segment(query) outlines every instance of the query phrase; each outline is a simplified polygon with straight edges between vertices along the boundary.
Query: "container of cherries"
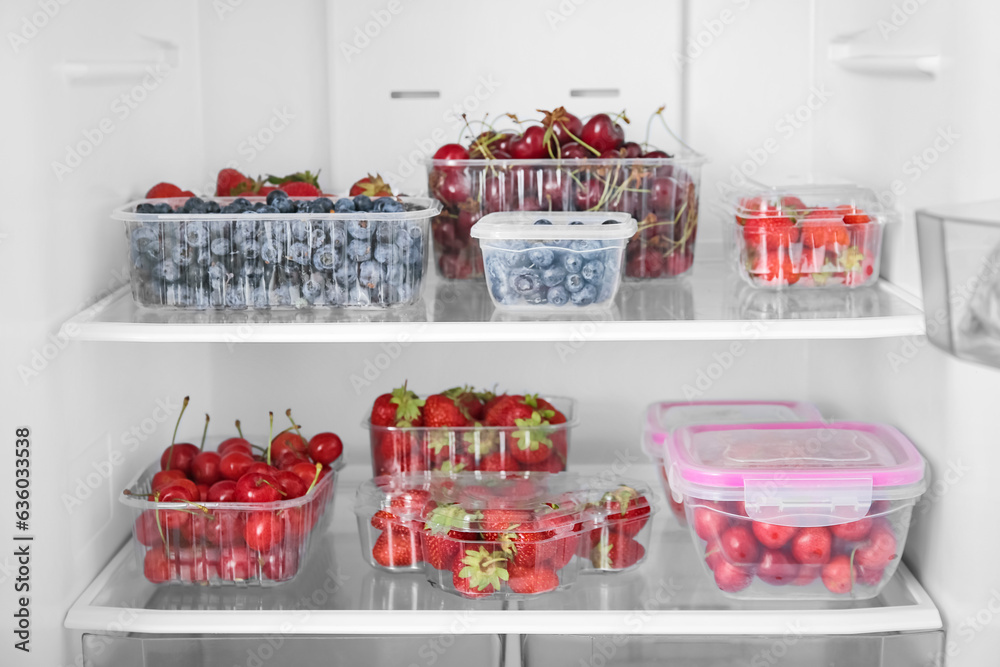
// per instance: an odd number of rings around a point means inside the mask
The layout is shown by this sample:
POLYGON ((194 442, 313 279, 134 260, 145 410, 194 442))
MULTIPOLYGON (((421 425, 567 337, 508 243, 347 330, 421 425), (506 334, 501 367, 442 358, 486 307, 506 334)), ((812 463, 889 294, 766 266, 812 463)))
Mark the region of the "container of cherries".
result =
MULTIPOLYGON (((209 422, 207 414, 200 446, 176 442, 176 433, 159 460, 140 473, 120 496, 120 502, 133 510, 133 541, 137 567, 151 583, 254 586, 267 586, 287 582, 296 575, 307 553, 311 534, 329 518, 337 473, 343 466, 343 445, 336 433, 320 432, 307 439, 286 411, 292 426, 256 445, 244 437, 236 421, 238 436, 223 439, 214 450, 204 448, 209 422)), ((189 403, 186 396, 178 423, 189 403)), ((269 416, 273 434, 273 413, 269 416)))
POLYGON ((626 141, 623 125, 630 123, 624 112, 617 114, 599 113, 583 119, 560 107, 543 113, 541 119, 522 119, 510 113, 500 117, 511 121, 508 129, 503 122, 483 123, 476 131, 468 124, 458 143, 443 144, 428 162, 428 192, 444 206, 432 221, 435 261, 440 275, 449 279, 480 279, 486 274, 478 240, 470 235, 471 227, 486 214, 513 211, 536 213, 559 211, 626 213, 639 223, 625 250, 624 275, 629 279, 668 278, 683 275, 692 267, 697 229, 700 173, 704 158, 681 142, 665 123, 662 107, 649 119, 645 142, 626 141), (648 143, 651 124, 658 119, 682 148, 673 155, 648 143))

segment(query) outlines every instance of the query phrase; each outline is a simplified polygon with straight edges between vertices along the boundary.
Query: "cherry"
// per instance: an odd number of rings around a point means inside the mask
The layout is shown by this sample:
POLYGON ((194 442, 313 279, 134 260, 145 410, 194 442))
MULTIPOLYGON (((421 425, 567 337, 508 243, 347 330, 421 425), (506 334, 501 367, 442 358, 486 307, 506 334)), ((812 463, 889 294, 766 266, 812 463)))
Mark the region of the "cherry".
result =
POLYGON ((151 492, 155 493, 174 481, 180 479, 186 479, 185 473, 180 470, 175 469, 171 470, 162 470, 155 473, 152 479, 150 487, 151 492))
POLYGON ((277 473, 278 469, 262 461, 254 461, 244 474, 251 473, 257 473, 274 476, 277 473))
POLYGON ((206 501, 208 494, 210 486, 205 483, 196 483, 196 486, 199 492, 199 501, 206 501))
POLYGON ((723 532, 719 539, 719 544, 723 554, 728 562, 739 564, 750 564, 757 561, 759 553, 759 546, 751 531, 744 525, 733 525, 723 532))
POLYGON ((308 463, 308 457, 291 451, 286 451, 279 455, 274 462, 274 467, 279 470, 285 470, 289 469, 296 464, 302 462, 308 463))
POLYGON ((809 527, 801 529, 790 541, 792 557, 798 562, 804 564, 820 565, 828 562, 831 554, 832 538, 830 531, 824 527, 809 527))
POLYGON ((623 157, 627 159, 632 159, 641 157, 643 152, 641 146, 635 142, 626 142, 618 149, 624 151, 623 157))
POLYGON ((152 510, 144 510, 136 519, 134 523, 134 534, 137 541, 146 546, 155 546, 163 543, 160 533, 160 529, 157 525, 156 520, 156 513, 152 510))
POLYGON ((641 155, 642 158, 655 159, 668 159, 672 157, 667 153, 663 151, 659 150, 652 150, 645 153, 641 155))
POLYGON ((161 547, 157 547, 146 552, 143 567, 144 575, 151 583, 163 583, 169 581, 171 577, 171 567, 165 549, 161 547))
POLYGON ((853 586, 853 570, 849 556, 845 554, 838 554, 822 567, 821 576, 823 582, 827 589, 836 594, 844 594, 850 592, 853 586))
POLYGON ((176 469, 188 474, 191 462, 200 450, 192 444, 188 443, 175 443, 178 428, 189 401, 189 397, 185 397, 183 401, 181 410, 176 423, 171 442, 171 445, 166 448, 161 456, 161 469, 164 470, 176 469))
POLYGON ((274 581, 283 581, 293 578, 297 572, 299 565, 299 553, 297 548, 280 547, 267 554, 263 561, 262 568, 263 575, 274 581))
POLYGON ((244 539, 249 547, 261 553, 267 552, 275 546, 281 543, 284 537, 284 525, 280 517, 274 511, 258 511, 248 514, 244 531, 244 539))
POLYGON ((788 585, 801 586, 809 585, 819 577, 821 572, 822 566, 818 565, 800 565, 799 568, 798 573, 794 579, 788 585))
POLYGON ((157 497, 158 502, 196 502, 200 500, 200 493, 195 483, 187 478, 174 480, 159 491, 157 497))
POLYGON ((710 541, 717 538, 726 530, 729 525, 729 518, 724 514, 712 507, 704 506, 700 506, 693 509, 693 515, 692 524, 697 535, 703 540, 710 541))
POLYGON ((212 485, 221 478, 220 465, 221 457, 217 452, 209 451, 202 451, 194 457, 191 463, 190 473, 195 482, 201 484, 212 485))
POLYGON ((509 204, 514 198, 514 179, 503 176, 498 176, 494 174, 488 174, 484 182, 482 190, 480 194, 484 207, 487 212, 494 212, 507 210, 509 204))
POLYGON ((626 267, 626 272, 627 276, 649 278, 658 277, 662 275, 665 269, 663 256, 659 251, 651 250, 641 250, 628 260, 626 267))
POLYGON ((455 238, 466 244, 470 238, 471 228, 482 216, 481 212, 475 211, 462 210, 459 213, 455 229, 455 238))
POLYGON ((583 146, 577 143, 570 143, 563 146, 562 145, 560 157, 566 159, 582 159, 590 157, 593 155, 583 146))
POLYGON ((551 112, 543 111, 542 127, 551 128, 551 134, 560 145, 564 145, 568 143, 576 141, 575 137, 579 137, 582 131, 583 123, 577 116, 566 111, 564 107, 559 107, 551 112))
POLYGON ((283 499, 280 484, 275 476, 262 472, 246 472, 236 483, 236 502, 259 503, 274 502, 283 499))
POLYGON ((834 536, 847 541, 860 541, 866 538, 871 531, 873 520, 869 518, 864 518, 857 521, 841 524, 831 526, 830 529, 834 536))
POLYGON ((209 489, 206 499, 209 502, 234 502, 236 499, 236 482, 231 480, 226 479, 215 482, 209 489))
POLYGON ((883 568, 896 557, 897 542, 892 530, 885 522, 879 522, 872 526, 868 540, 856 549, 853 562, 860 567, 878 569, 883 568))
POLYGON ((659 212, 671 211, 676 208, 676 202, 679 190, 677 182, 673 177, 660 177, 652 179, 650 186, 650 192, 648 200, 650 207, 659 212))
POLYGON ((309 486, 316 477, 316 469, 314 464, 302 462, 293 466, 288 470, 296 475, 309 486))
POLYGON ((186 582, 207 582, 217 576, 217 566, 218 558, 214 550, 200 549, 182 549, 179 555, 179 561, 176 574, 176 578, 186 582))
POLYGON ((455 205, 464 202, 469 199, 471 188, 471 183, 469 178, 461 171, 449 171, 444 173, 443 179, 439 177, 437 187, 432 189, 437 198, 443 202, 455 205))
POLYGON ((584 125, 579 136, 583 142, 600 152, 610 149, 616 149, 624 143, 624 131, 620 125, 612 120, 607 114, 601 113, 590 118, 584 125))
POLYGON ((759 542, 765 547, 769 549, 780 549, 796 534, 797 528, 793 527, 777 525, 754 521, 752 525, 752 531, 759 542))
POLYGON ((543 209, 548 210, 561 210, 563 203, 564 195, 568 190, 570 181, 569 177, 563 178, 564 174, 559 170, 546 170, 541 173, 541 184, 539 190, 539 195, 543 209))
POLYGON ((719 589, 725 592, 734 593, 741 591, 748 587, 752 581, 753 576, 751 571, 746 566, 735 565, 722 559, 714 570, 714 575, 715 581, 719 589))
POLYGON ((333 433, 327 432, 323 432, 313 436, 310 440, 308 446, 308 453, 312 460, 325 465, 329 465, 341 457, 343 450, 343 444, 339 436, 333 433))
MULTIPOLYGON (((470 158, 470 154, 461 144, 452 143, 441 146, 433 155, 433 160, 465 160, 470 158)), ((443 169, 461 169, 464 167, 447 166, 437 167, 443 169)))
POLYGON ((884 575, 884 568, 880 568, 862 567, 855 564, 855 580, 860 584, 874 586, 880 583, 884 575))
POLYGON ((586 181, 583 187, 578 186, 574 188, 574 203, 576 210, 589 210, 598 206, 605 192, 606 187, 605 183, 595 176, 591 175, 586 181))
POLYGON ((213 544, 225 546, 244 546, 245 513, 240 511, 226 510, 217 510, 212 517, 206 517, 210 519, 200 523, 195 517, 192 522, 193 529, 201 528, 205 532, 207 540, 213 544))
POLYGON ((299 435, 287 430, 278 434, 273 440, 271 444, 271 455, 272 461, 276 455, 282 451, 292 451, 298 453, 302 453, 306 452, 308 445, 307 441, 299 435), (277 446, 277 452, 274 450, 277 446))
POLYGON ((799 566, 790 559, 781 551, 766 548, 757 567, 757 575, 761 580, 773 585, 783 585, 791 583, 798 574, 799 566))
POLYGON ((227 581, 240 581, 249 579, 256 566, 256 561, 245 546, 223 546, 219 553, 218 570, 220 579, 227 581))
POLYGON ((305 495, 309 487, 298 475, 286 470, 281 470, 274 476, 285 495, 281 498, 285 500, 301 497, 305 495))
POLYGON ((705 552, 705 561, 709 568, 714 571, 720 562, 725 561, 719 545, 718 540, 713 538, 706 543, 705 552))
POLYGON ((540 125, 534 125, 529 127, 519 136, 512 139, 509 144, 509 151, 513 159, 540 159, 549 157, 548 151, 544 142, 545 129, 540 125))
POLYGON ((470 277, 473 272, 473 265, 468 258, 461 255, 453 254, 446 254, 441 256, 439 263, 439 269, 444 277, 450 279, 465 279, 470 277))
POLYGON ((156 510, 156 516, 154 521, 158 520, 158 525, 165 533, 175 532, 179 533, 181 537, 189 538, 191 534, 191 513, 187 511, 175 510, 156 510))
POLYGON ((254 462, 252 457, 240 451, 227 452, 227 453, 221 457, 219 465, 219 471, 221 476, 225 479, 234 481, 242 477, 254 462))

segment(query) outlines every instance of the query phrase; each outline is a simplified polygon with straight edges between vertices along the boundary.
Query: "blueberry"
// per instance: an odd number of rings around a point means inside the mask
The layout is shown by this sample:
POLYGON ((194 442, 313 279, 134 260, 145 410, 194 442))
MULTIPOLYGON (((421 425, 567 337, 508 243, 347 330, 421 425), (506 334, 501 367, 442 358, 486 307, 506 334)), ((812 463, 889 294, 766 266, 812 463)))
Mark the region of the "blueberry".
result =
POLYGON ((528 258, 531 263, 540 268, 545 268, 551 266, 555 257, 553 250, 547 247, 542 246, 533 248, 528 251, 528 258))
POLYGON ((290 213, 294 213, 297 209, 297 205, 295 201, 287 197, 277 197, 272 200, 271 195, 278 191, 274 191, 268 195, 268 203, 275 208, 277 212, 285 214, 290 213))
POLYGON ((297 264, 303 266, 309 265, 311 261, 311 254, 308 245, 300 242, 291 244, 289 248, 289 259, 290 259, 297 264))
POLYGON ((511 268, 525 266, 528 264, 528 258, 527 253, 519 251, 500 251, 498 254, 500 262, 505 266, 511 268))
POLYGON ((412 239, 410 230, 406 229, 396 229, 393 240, 397 246, 404 250, 408 249, 411 245, 412 239))
POLYGON ((341 198, 336 201, 333 208, 334 212, 341 213, 353 212, 356 210, 354 200, 347 198, 341 198))
POLYGON ((162 280, 166 282, 176 282, 180 277, 180 269, 172 260, 168 259, 163 261, 155 267, 153 273, 154 277, 162 280))
POLYGON ((405 272, 402 266, 397 264, 395 265, 390 265, 386 268, 385 275, 385 279, 386 283, 394 287, 398 287, 403 284, 405 277, 405 272))
POLYGON ((358 278, 359 282, 369 288, 375 289, 381 281, 383 269, 379 263, 373 260, 369 260, 359 264, 358 278))
POLYGON ((593 282, 600 281, 604 275, 604 264, 598 260, 591 260, 584 265, 581 271, 583 278, 589 282, 593 282))
POLYGON ((331 241, 335 249, 341 249, 347 245, 348 241, 348 234, 343 226, 337 225, 331 229, 330 233, 331 241))
POLYGON ((255 240, 248 240, 243 244, 241 249, 245 260, 255 260, 261 256, 261 247, 255 240))
POLYGON ((362 262, 371 258, 372 251, 371 244, 364 240, 357 239, 350 242, 347 246, 346 252, 348 259, 357 262, 362 262))
MULTIPOLYGON (((304 210, 304 212, 312 214, 320 214, 329 213, 331 209, 321 203, 318 203, 318 201, 312 201, 307 204, 304 210)), ((302 211, 301 207, 299 210, 302 211)))
POLYGON ((239 197, 234 199, 232 203, 233 205, 237 205, 244 209, 248 209, 252 207, 251 202, 247 199, 243 197, 239 197))
POLYGON ((189 213, 202 213, 206 212, 206 203, 198 197, 194 196, 187 199, 182 206, 182 212, 189 213))
POLYGON ((323 229, 319 223, 316 223, 312 226, 308 241, 309 246, 314 249, 319 247, 327 243, 327 238, 323 229))
POLYGON ((236 288, 231 288, 226 291, 226 297, 225 301, 227 307, 235 309, 241 309, 246 307, 246 302, 243 290, 236 288))
MULTIPOLYGON (((295 201, 295 208, 296 212, 310 213, 314 212, 313 207, 314 202, 310 200, 303 199, 295 201)), ((317 212, 322 212, 320 211, 314 211, 317 212)))
POLYGON ((139 204, 136 208, 135 212, 138 214, 150 214, 155 212, 153 204, 144 202, 139 204))
POLYGON ((394 288, 390 294, 390 302, 398 304, 408 304, 414 302, 414 291, 412 285, 409 283, 404 282, 394 287, 394 288))
POLYGON ((282 190, 277 189, 268 193, 266 197, 266 203, 269 205, 274 205, 275 201, 281 199, 288 199, 288 194, 282 190))
POLYGON ((174 246, 172 249, 171 258, 175 264, 181 267, 185 267, 191 264, 193 258, 192 253, 189 249, 184 249, 180 246, 174 246))
POLYGON ((552 305, 557 306, 562 306, 569 302, 569 294, 565 288, 561 286, 556 286, 549 289, 546 294, 547 301, 552 305))
POLYGON ((398 247, 394 244, 381 244, 376 246, 374 252, 374 257, 376 261, 382 264, 398 264, 400 261, 400 255, 398 247))
POLYGON ((210 244, 211 253, 215 255, 219 255, 221 256, 230 254, 230 244, 227 238, 218 237, 212 240, 210 244))
POLYGON ((344 303, 346 294, 345 295, 346 290, 336 281, 329 281, 326 286, 326 303, 334 305, 340 305, 344 303))
POLYGON ((349 235, 356 239, 366 240, 370 238, 372 233, 372 225, 366 220, 359 220, 353 219, 347 221, 346 228, 349 235))
POLYGON ((553 287, 562 283, 566 277, 567 273, 564 268, 557 266, 552 266, 542 271, 541 278, 542 284, 548 287, 553 287))
POLYGON ((584 252, 585 251, 591 251, 600 249, 601 245, 600 241, 576 239, 571 242, 569 248, 572 250, 584 252))
POLYGON ((173 210, 169 204, 165 203, 161 203, 153 206, 153 212, 159 214, 164 214, 171 213, 173 210))
POLYGON ((353 201, 355 209, 360 212, 368 212, 373 210, 373 204, 370 198, 365 195, 359 195, 354 197, 353 201))
POLYGON ((333 202, 327 197, 319 197, 311 202, 312 207, 322 210, 318 211, 326 213, 333 211, 335 207, 333 202))
POLYGON ((313 274, 302 284, 302 294, 309 302, 313 302, 323 294, 325 287, 325 282, 321 274, 313 274))
POLYGON ((579 225, 583 225, 585 224, 581 221, 572 221, 568 224, 571 225, 575 225, 573 226, 579 225))
POLYGON ((288 284, 283 284, 272 290, 271 295, 277 306, 287 306, 291 305, 291 297, 288 284))
POLYGON ((571 299, 576 306, 585 306, 593 303, 597 295, 596 288, 592 285, 586 285, 581 289, 571 294, 571 299))
POLYGON ((238 205, 234 203, 230 203, 225 206, 221 208, 220 212, 224 214, 240 214, 245 210, 238 205))
POLYGON ((189 245, 195 247, 203 247, 209 242, 209 233, 204 223, 200 221, 190 221, 185 224, 184 237, 189 245))
POLYGON ((207 213, 221 213, 221 207, 218 202, 213 200, 206 203, 205 208, 207 213))
POLYGON ((511 272, 509 280, 510 285, 515 292, 523 296, 531 295, 538 290, 540 283, 539 277, 537 271, 525 268, 519 268, 511 272))
POLYGON ((603 222, 602 225, 622 224, 620 220, 610 219, 608 219, 603 222))
POLYGON ((353 264, 343 263, 335 270, 334 277, 337 283, 344 287, 352 285, 357 281, 357 265, 353 264))
POLYGON ((255 212, 259 214, 274 214, 279 212, 275 207, 270 205, 262 204, 258 202, 255 206, 255 212))
POLYGON ((219 264, 212 264, 209 268, 207 273, 211 282, 221 283, 225 275, 225 270, 223 266, 219 264))
POLYGON ((564 281, 565 288, 571 293, 579 291, 583 288, 585 282, 581 275, 577 273, 570 273, 564 281))
POLYGON ((552 225, 552 222, 546 219, 540 219, 535 221, 533 224, 536 225, 552 225))
POLYGON ((570 273, 578 273, 582 270, 583 262, 581 258, 576 253, 566 253, 562 260, 563 267, 570 273))
POLYGON ((310 227, 308 222, 304 220, 294 220, 291 224, 291 234, 296 240, 301 241, 308 238, 310 231, 310 227))
POLYGON ((381 221, 376 223, 375 224, 375 237, 378 242, 384 244, 389 244, 394 242, 395 236, 395 227, 394 223, 387 221, 381 221))
POLYGON ((375 203, 375 211, 390 213, 403 212, 404 208, 402 203, 390 197, 380 197, 375 203))
POLYGON ((132 232, 130 238, 133 255, 144 255, 152 257, 158 257, 161 253, 158 233, 151 229, 144 227, 139 227, 132 232))

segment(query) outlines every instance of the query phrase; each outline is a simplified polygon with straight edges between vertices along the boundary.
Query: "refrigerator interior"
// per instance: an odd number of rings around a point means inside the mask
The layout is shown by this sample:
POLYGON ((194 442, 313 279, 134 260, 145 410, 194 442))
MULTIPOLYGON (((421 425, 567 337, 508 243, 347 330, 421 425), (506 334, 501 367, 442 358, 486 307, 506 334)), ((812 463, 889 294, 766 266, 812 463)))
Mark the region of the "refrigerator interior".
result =
MULTIPOLYGON (((997 145, 1000 93, 994 83, 1000 52, 992 33, 1000 8, 985 2, 688 1, 459 3, 300 1, 286 3, 102 0, 86 4, 18 1, 0 6, 0 23, 17 36, 0 53, 0 81, 13 96, 2 108, 6 158, 0 165, 6 211, 0 220, 0 245, 11 316, 5 319, 4 433, 27 424, 32 433, 33 649, 29 663, 5 644, 4 664, 82 664, 81 632, 62 629, 67 610, 118 550, 130 529, 116 495, 169 439, 181 396, 193 396, 181 435, 195 439, 206 411, 220 430, 237 418, 263 429, 267 411, 291 408, 308 427, 341 433, 350 465, 368 468, 367 437, 359 423, 375 396, 407 379, 423 391, 467 382, 574 396, 582 408, 571 464, 602 464, 617 456, 638 467, 641 410, 653 400, 700 398, 789 398, 816 402, 827 416, 890 422, 910 436, 930 463, 933 485, 915 514, 905 560, 937 604, 946 624, 949 665, 979 665, 1000 651, 996 617, 1000 580, 989 556, 1000 549, 1000 538, 981 519, 1000 457, 991 440, 1000 372, 950 358, 916 335, 869 338, 850 321, 832 323, 825 335, 771 340, 766 321, 733 340, 601 341, 584 322, 572 342, 425 342, 259 343, 236 327, 216 343, 79 341, 65 321, 126 284, 121 226, 109 219, 109 211, 162 179, 210 193, 218 169, 229 164, 252 174, 322 169, 321 181, 341 191, 369 171, 398 176, 394 184, 416 193, 424 185, 423 156, 458 135, 455 106, 471 115, 567 106, 581 114, 628 108, 635 133, 660 103, 674 129, 710 160, 703 177, 698 257, 719 251, 723 187, 749 175, 779 177, 804 171, 872 186, 899 215, 888 232, 882 275, 911 294, 920 294, 913 210, 927 204, 995 198, 1000 168, 985 147, 997 145)), ((0 582, 9 591, 17 570, 8 549, 0 560, 0 582)), ((0 464, 5 479, 14 479, 9 455, 0 464)), ((10 619, 16 600, 5 594, 3 610, 10 619)))

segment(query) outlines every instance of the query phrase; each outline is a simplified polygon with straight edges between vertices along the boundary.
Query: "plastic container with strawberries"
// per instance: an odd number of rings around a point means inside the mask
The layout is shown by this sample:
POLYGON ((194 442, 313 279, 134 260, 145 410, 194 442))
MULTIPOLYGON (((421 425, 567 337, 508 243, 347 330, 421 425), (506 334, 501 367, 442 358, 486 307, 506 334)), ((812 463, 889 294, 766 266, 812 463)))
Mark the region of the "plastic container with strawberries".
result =
POLYGON ((133 511, 133 541, 137 567, 151 583, 195 584, 213 586, 231 585, 252 586, 268 586, 287 582, 296 575, 306 555, 313 531, 322 531, 332 513, 332 503, 337 474, 344 465, 342 455, 322 472, 305 495, 291 499, 262 502, 155 501, 149 497, 153 477, 161 468, 159 462, 152 465, 136 477, 118 500, 133 511))
POLYGON ((496 419, 489 413, 484 420, 463 420, 468 426, 385 426, 373 424, 370 416, 362 425, 369 429, 374 476, 437 470, 447 472, 478 471, 519 471, 558 472, 566 469, 570 432, 576 424, 573 399, 551 396, 547 399, 533 395, 510 395, 515 404, 510 411, 502 409, 496 419))
POLYGON ((570 586, 585 571, 622 571, 638 566, 646 556, 653 512, 647 488, 625 481, 581 476, 570 473, 458 473, 451 475, 426 472, 408 475, 380 477, 364 483, 358 490, 355 508, 363 556, 374 567, 390 571, 423 571, 432 585, 470 599, 509 599, 542 594, 570 586))
POLYGON ((683 503, 695 547, 707 573, 724 594, 743 599, 864 599, 876 596, 893 575, 903 552, 914 504, 926 488, 925 462, 911 442, 893 426, 852 422, 801 422, 688 426, 677 430, 667 443, 668 479, 675 500, 683 503))
POLYGON ((823 186, 817 185, 773 187, 757 184, 738 192, 733 203, 732 239, 739 275, 751 286, 771 289, 854 288, 871 284, 878 280, 883 229, 886 217, 874 191, 856 186, 823 186))

